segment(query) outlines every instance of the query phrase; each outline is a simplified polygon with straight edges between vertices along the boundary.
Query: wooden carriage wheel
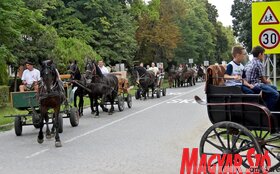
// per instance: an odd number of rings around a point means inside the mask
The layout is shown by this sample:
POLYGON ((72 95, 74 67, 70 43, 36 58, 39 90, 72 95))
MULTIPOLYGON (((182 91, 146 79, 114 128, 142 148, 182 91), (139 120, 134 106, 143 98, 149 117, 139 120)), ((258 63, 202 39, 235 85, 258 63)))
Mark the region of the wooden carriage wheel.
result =
MULTIPOLYGON (((251 165, 250 167, 247 157, 249 149, 251 153, 254 148, 254 150, 251 156, 252 161, 256 164, 256 157, 255 159, 256 154, 262 154, 262 150, 257 140, 251 132, 245 127, 239 124, 232 122, 227 121, 223 121, 215 124, 210 127, 204 134, 201 139, 200 146, 200 155, 201 157, 204 153, 207 157, 208 160, 211 155, 222 155, 231 154, 233 156, 238 153, 242 158, 242 166, 246 168, 243 171, 252 167, 251 165)), ((207 165, 211 167, 218 164, 217 158, 210 164, 207 165)), ((225 163, 223 163, 222 170, 225 166, 225 163)), ((257 170, 260 170, 262 168, 257 167, 257 170)))
POLYGON ((262 131, 254 131, 252 132, 253 134, 256 138, 259 143, 261 149, 264 154, 267 151, 270 158, 271 164, 269 171, 270 172, 276 171, 280 166, 280 144, 279 142, 280 138, 279 134, 271 135, 269 131, 264 131, 260 130, 262 131))

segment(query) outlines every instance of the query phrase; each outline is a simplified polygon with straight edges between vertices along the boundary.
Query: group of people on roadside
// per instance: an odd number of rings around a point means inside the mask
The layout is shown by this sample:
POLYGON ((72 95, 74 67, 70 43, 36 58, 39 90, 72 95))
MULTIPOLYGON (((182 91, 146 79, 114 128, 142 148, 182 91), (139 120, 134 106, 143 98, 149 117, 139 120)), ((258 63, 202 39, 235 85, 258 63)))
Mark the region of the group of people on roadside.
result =
POLYGON ((265 71, 264 67, 263 62, 265 58, 265 50, 262 46, 257 46, 252 49, 252 53, 254 58, 250 61, 244 66, 240 63, 243 62, 247 56, 247 52, 246 52, 245 48, 240 45, 237 45, 232 48, 232 52, 233 60, 228 63, 224 77, 226 79, 225 86, 240 86, 243 93, 248 94, 261 94, 268 109, 272 111, 276 110, 279 97, 279 94, 276 86, 271 85, 271 81, 265 76, 265 71))

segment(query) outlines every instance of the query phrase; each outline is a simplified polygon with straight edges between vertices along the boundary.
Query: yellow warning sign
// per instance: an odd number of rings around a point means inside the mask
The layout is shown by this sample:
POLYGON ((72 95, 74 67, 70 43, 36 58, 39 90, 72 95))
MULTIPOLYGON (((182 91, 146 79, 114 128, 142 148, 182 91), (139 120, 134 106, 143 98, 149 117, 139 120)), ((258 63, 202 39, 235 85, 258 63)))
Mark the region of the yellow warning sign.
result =
POLYGON ((280 2, 278 1, 276 2, 254 2, 252 5, 252 45, 253 47, 259 45, 265 48, 267 54, 275 54, 280 53, 280 24, 278 19, 280 19, 280 2))

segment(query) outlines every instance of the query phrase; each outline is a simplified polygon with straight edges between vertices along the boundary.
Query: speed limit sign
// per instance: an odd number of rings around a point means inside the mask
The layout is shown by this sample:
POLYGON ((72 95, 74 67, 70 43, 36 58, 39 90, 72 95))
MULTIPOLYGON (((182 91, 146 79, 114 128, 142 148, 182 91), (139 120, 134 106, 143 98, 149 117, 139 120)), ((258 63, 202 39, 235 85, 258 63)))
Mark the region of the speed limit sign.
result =
POLYGON ((264 30, 263 30, 260 35, 259 37, 259 41, 262 46, 267 49, 272 49, 278 46, 279 42, 279 34, 275 29, 269 28, 264 30))

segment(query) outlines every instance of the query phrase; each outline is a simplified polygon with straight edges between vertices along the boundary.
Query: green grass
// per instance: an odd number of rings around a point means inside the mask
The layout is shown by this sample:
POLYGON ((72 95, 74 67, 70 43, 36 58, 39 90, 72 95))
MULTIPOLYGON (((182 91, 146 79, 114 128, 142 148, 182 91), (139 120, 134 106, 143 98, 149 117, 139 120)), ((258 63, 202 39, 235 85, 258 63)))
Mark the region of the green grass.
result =
POLYGON ((279 91, 280 89, 280 80, 277 81, 277 87, 279 91))
POLYGON ((3 125, 5 125, 9 123, 13 122, 14 118, 12 117, 5 118, 4 116, 12 115, 23 114, 27 114, 27 111, 21 111, 14 108, 9 105, 5 106, 7 107, 1 107, 0 110, 0 126, 3 125))

